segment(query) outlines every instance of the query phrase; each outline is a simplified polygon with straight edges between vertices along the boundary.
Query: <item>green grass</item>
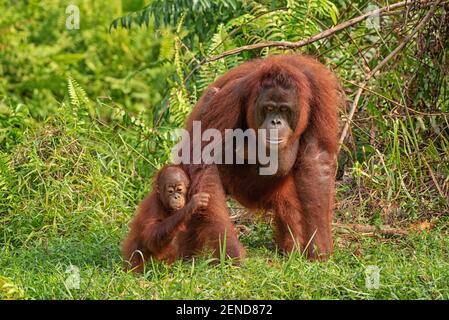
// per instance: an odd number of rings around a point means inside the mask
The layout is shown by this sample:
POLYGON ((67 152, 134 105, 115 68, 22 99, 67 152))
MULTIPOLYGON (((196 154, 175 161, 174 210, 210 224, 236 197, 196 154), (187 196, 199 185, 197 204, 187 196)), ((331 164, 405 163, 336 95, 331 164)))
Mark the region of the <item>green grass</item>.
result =
POLYGON ((198 258, 192 261, 180 261, 171 266, 160 263, 149 263, 144 274, 136 276, 121 271, 122 262, 119 251, 119 243, 124 234, 118 231, 106 236, 92 234, 87 237, 82 233, 74 233, 39 244, 35 243, 15 249, 2 248, 0 264, 1 274, 19 289, 16 297, 31 299, 261 299, 449 299, 449 242, 448 231, 438 227, 429 233, 414 234, 406 238, 396 239, 365 238, 345 243, 343 248, 337 247, 333 257, 327 262, 310 262, 297 255, 288 257, 280 255, 272 248, 272 239, 265 225, 258 225, 242 240, 248 249, 248 257, 240 267, 228 264, 211 266, 207 258, 198 258), (365 285, 365 270, 370 264, 380 268, 380 288, 368 289, 365 285), (64 284, 67 275, 66 270, 71 263, 80 269, 80 289, 69 290, 64 284))

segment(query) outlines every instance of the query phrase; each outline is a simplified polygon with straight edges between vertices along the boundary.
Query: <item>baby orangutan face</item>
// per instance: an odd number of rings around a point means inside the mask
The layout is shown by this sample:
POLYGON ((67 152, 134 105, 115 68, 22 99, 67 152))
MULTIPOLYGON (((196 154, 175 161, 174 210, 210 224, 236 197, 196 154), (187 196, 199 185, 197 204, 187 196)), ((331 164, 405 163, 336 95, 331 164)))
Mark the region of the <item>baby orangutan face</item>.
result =
POLYGON ((158 184, 159 188, 159 195, 164 206, 167 210, 172 211, 178 210, 183 208, 186 204, 186 198, 188 190, 189 184, 189 179, 183 170, 175 167, 169 167, 165 169, 159 178, 158 184))

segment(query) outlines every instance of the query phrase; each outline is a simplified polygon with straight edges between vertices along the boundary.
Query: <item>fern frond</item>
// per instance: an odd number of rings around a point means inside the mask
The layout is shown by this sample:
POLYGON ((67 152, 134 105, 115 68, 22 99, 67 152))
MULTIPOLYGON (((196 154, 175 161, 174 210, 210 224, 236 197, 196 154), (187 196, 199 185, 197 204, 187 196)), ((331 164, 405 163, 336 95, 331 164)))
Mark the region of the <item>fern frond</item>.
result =
POLYGON ((79 85, 77 81, 70 76, 69 76, 67 80, 68 84, 67 84, 70 101, 72 105, 78 107, 82 104, 89 104, 89 99, 84 89, 79 85))

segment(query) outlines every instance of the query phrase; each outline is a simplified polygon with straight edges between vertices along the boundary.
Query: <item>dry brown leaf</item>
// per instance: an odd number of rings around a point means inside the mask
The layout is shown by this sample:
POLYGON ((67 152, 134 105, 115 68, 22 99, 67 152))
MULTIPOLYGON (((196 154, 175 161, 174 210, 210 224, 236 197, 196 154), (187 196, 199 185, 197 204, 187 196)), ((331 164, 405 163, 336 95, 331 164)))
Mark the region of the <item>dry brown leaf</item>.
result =
POLYGON ((409 226, 409 229, 412 230, 419 232, 426 231, 431 229, 434 227, 434 223, 430 222, 427 220, 424 221, 415 223, 414 223, 409 226))

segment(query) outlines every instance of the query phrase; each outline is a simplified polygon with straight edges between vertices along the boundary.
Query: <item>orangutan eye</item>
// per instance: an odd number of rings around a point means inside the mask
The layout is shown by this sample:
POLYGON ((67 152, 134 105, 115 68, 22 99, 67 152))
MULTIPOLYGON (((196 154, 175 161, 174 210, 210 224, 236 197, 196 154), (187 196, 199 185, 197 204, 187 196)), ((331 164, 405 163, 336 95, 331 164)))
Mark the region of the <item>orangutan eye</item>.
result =
POLYGON ((282 106, 280 110, 281 110, 282 113, 284 113, 288 112, 289 108, 285 106, 282 106))
POLYGON ((265 107, 266 112, 270 113, 274 111, 274 110, 273 106, 269 105, 265 107))

